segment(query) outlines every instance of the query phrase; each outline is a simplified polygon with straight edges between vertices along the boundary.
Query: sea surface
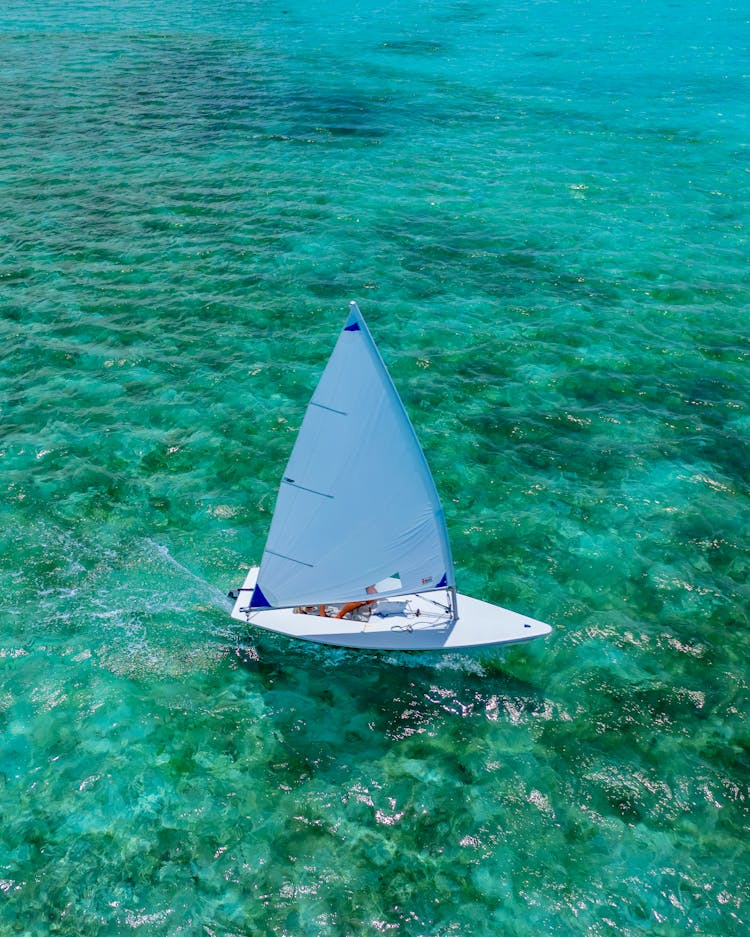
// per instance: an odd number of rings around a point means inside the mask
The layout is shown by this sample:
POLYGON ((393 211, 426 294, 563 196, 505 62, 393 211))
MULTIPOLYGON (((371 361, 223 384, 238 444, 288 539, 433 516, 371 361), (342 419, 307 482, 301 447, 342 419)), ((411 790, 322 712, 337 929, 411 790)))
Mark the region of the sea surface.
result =
POLYGON ((507 0, 112 0, 2 0, 0 25, 0 935, 250 937, 746 935, 750 929, 750 780, 748 702, 750 635, 750 9, 744 0, 507 0), (441 656, 345 652, 254 633, 229 618, 226 594, 260 558, 280 477, 308 400, 353 299, 358 300, 421 438, 446 509, 460 590, 553 623, 549 639, 517 649, 441 656))

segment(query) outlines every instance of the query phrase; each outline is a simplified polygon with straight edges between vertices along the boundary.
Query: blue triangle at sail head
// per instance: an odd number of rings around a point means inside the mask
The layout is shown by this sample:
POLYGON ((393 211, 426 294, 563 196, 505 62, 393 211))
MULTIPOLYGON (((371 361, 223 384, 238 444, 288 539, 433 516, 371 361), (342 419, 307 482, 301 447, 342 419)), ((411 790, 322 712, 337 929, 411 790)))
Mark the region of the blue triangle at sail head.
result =
POLYGON ((256 584, 251 598, 250 605, 251 608, 264 608, 269 609, 272 607, 267 600, 259 586, 256 584))
POLYGON ((349 316, 344 327, 344 331, 357 331, 361 330, 360 320, 361 316, 360 310, 355 302, 350 302, 350 311, 349 316))

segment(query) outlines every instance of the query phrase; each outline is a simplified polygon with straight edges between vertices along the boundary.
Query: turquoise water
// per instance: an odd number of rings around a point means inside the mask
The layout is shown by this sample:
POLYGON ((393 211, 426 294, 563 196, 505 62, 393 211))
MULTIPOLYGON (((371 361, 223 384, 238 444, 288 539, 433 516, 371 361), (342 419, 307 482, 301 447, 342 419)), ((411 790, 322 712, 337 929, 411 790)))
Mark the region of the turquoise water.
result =
POLYGON ((0 407, 0 934, 306 935, 745 935, 750 919, 748 712, 750 397, 748 391, 750 14, 741 2, 362 2, 118 1, 6 0, 0 11, 0 407), (359 301, 421 437, 444 501, 461 590, 552 622, 555 633, 540 645, 478 655, 360 655, 250 634, 228 617, 225 593, 261 555, 278 481, 307 401, 353 298, 359 301))

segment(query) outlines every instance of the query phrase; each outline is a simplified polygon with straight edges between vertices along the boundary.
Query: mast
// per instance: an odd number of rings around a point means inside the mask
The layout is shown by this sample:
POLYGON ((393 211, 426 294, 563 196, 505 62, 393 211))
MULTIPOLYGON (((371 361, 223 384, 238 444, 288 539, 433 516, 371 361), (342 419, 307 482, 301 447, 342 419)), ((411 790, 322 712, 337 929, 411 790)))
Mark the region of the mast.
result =
POLYGON ((451 616, 454 621, 458 621, 459 616, 458 612, 457 591, 454 584, 449 590, 451 609, 451 616))

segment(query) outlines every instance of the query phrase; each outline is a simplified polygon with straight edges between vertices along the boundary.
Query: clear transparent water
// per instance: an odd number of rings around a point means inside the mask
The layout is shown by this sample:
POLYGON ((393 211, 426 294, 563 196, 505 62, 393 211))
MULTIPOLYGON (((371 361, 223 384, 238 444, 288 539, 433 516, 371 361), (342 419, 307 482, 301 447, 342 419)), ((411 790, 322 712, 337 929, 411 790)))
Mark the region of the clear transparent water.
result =
POLYGON ((745 934, 748 924, 748 478, 750 474, 748 374, 748 12, 742 3, 575 3, 328 3, 322 11, 302 2, 9 2, 0 11, 0 244, 0 471, 0 933, 322 935, 745 934), (260 556, 278 481, 306 403, 352 298, 359 300, 423 442, 445 504, 461 589, 552 622, 557 630, 543 645, 475 656, 367 655, 304 647, 246 633, 228 618, 224 594, 260 556))

